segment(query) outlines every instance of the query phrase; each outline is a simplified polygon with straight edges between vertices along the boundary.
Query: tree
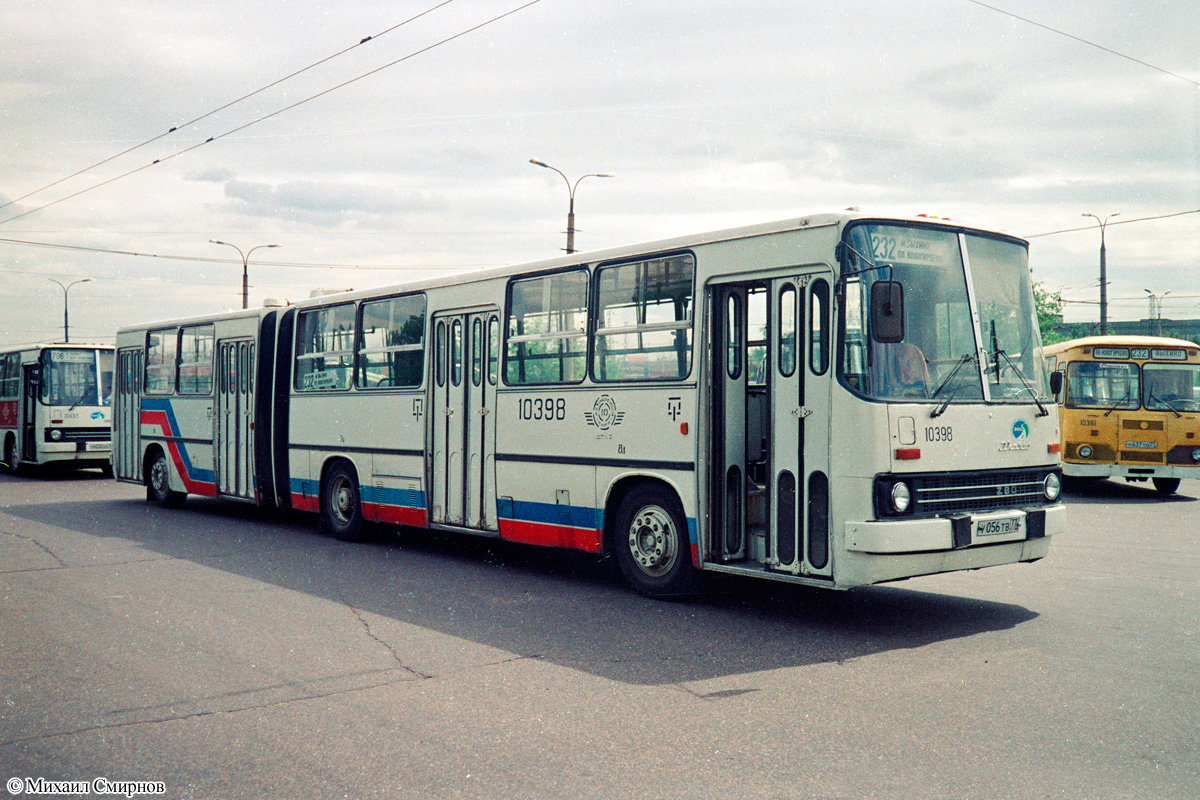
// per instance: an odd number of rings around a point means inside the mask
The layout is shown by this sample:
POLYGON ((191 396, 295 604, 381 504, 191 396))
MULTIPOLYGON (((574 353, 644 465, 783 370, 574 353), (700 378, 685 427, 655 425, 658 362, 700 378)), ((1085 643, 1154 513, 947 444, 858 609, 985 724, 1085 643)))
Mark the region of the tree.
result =
POLYGON ((1055 331, 1055 326, 1061 323, 1061 316, 1062 304, 1061 291, 1052 291, 1046 288, 1042 282, 1034 282, 1033 291, 1036 311, 1043 344, 1046 345, 1064 341, 1065 337, 1055 331))

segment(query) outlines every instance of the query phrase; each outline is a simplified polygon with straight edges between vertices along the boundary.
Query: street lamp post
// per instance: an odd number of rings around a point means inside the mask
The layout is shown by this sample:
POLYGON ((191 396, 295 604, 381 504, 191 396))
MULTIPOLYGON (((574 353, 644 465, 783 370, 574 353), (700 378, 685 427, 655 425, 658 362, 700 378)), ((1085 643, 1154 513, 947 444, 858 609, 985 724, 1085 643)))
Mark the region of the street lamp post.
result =
POLYGON ((1121 212, 1114 212, 1103 219, 1093 214, 1083 212, 1082 216, 1095 218, 1099 224, 1101 233, 1100 260, 1100 335, 1107 335, 1107 289, 1106 266, 1105 227, 1108 220, 1121 212))
POLYGON ((254 252, 254 250, 262 248, 275 248, 281 246, 276 244, 271 244, 255 246, 244 253, 235 245, 226 242, 215 240, 209 240, 211 243, 233 247, 238 252, 242 259, 243 263, 242 290, 243 309, 248 308, 248 262, 250 254, 254 252))
POLYGON ((63 289, 64 295, 64 343, 69 343, 69 314, 68 293, 70 287, 80 283, 91 282, 92 278, 84 278, 65 285, 54 279, 47 279, 59 285, 63 289))
POLYGON ((570 254, 575 252, 574 243, 575 228, 574 223, 574 196, 576 187, 586 177, 610 178, 615 176, 610 173, 592 173, 581 176, 573 184, 561 170, 536 159, 530 159, 530 163, 545 168, 553 170, 562 176, 567 185, 569 193, 569 210, 568 215, 566 252, 570 254))

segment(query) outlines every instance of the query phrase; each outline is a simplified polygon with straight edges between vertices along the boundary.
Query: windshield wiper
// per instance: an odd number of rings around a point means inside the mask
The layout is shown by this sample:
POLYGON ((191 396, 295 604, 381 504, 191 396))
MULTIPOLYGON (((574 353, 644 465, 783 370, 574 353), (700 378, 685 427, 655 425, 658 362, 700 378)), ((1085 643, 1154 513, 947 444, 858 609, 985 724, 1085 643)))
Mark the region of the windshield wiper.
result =
POLYGON ((997 382, 999 384, 1000 373, 999 356, 1002 356, 1021 381, 1024 389, 1029 391, 1034 402, 1037 406, 1039 410, 1038 416, 1046 416, 1050 414, 1038 397, 1036 391, 1026 378, 1019 366, 1003 349, 998 349, 991 353, 997 364, 996 370, 997 382))
POLYGON ((83 391, 79 396, 72 404, 68 410, 69 411, 73 410, 79 405, 83 402, 84 398, 87 397, 92 387, 88 386, 90 387, 85 387, 83 391))
POLYGON ((1175 414, 1177 418, 1183 415, 1172 405, 1170 401, 1164 398, 1156 397, 1153 392, 1149 392, 1147 398, 1149 402, 1147 405, 1148 408, 1150 403, 1158 402, 1164 405, 1175 414))
POLYGON ((1123 396, 1112 406, 1108 408, 1104 415, 1105 417, 1109 416, 1112 412, 1125 403, 1130 397, 1128 389, 1123 396))
MULTIPOLYGON (((931 398, 936 398, 955 376, 962 367, 967 363, 973 361, 977 361, 977 355, 973 353, 967 353, 962 356, 952 369, 931 394, 931 398)), ((930 418, 935 418, 943 414, 950 403, 957 393, 957 390, 948 394, 941 404, 931 412, 930 418)))

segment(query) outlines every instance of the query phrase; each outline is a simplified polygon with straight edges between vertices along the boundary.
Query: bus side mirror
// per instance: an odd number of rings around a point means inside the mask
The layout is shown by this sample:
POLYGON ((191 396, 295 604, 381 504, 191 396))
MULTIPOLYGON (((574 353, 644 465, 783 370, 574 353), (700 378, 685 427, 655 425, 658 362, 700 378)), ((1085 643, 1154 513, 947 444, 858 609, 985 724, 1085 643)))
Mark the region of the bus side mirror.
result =
POLYGON ((885 343, 896 343, 904 339, 903 288, 898 281, 876 281, 871 287, 871 324, 872 336, 875 341, 885 343))
POLYGON ((40 365, 35 365, 30 367, 27 376, 27 382, 32 390, 41 387, 42 375, 42 370, 40 365))
POLYGON ((1052 394, 1054 395, 1056 399, 1062 390, 1063 384, 1063 373, 1059 371, 1050 372, 1050 386, 1052 394))

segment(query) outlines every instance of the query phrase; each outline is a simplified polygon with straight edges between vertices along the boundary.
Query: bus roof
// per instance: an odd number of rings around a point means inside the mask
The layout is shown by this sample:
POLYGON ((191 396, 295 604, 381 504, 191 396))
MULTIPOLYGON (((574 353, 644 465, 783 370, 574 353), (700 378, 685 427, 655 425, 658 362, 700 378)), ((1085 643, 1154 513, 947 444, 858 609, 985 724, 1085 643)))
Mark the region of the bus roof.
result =
POLYGON ((1194 342, 1175 338, 1133 335, 1100 335, 1079 338, 1046 346, 1044 350, 1044 355, 1054 355, 1076 347, 1154 347, 1189 348, 1195 350, 1200 350, 1200 345, 1194 342))

